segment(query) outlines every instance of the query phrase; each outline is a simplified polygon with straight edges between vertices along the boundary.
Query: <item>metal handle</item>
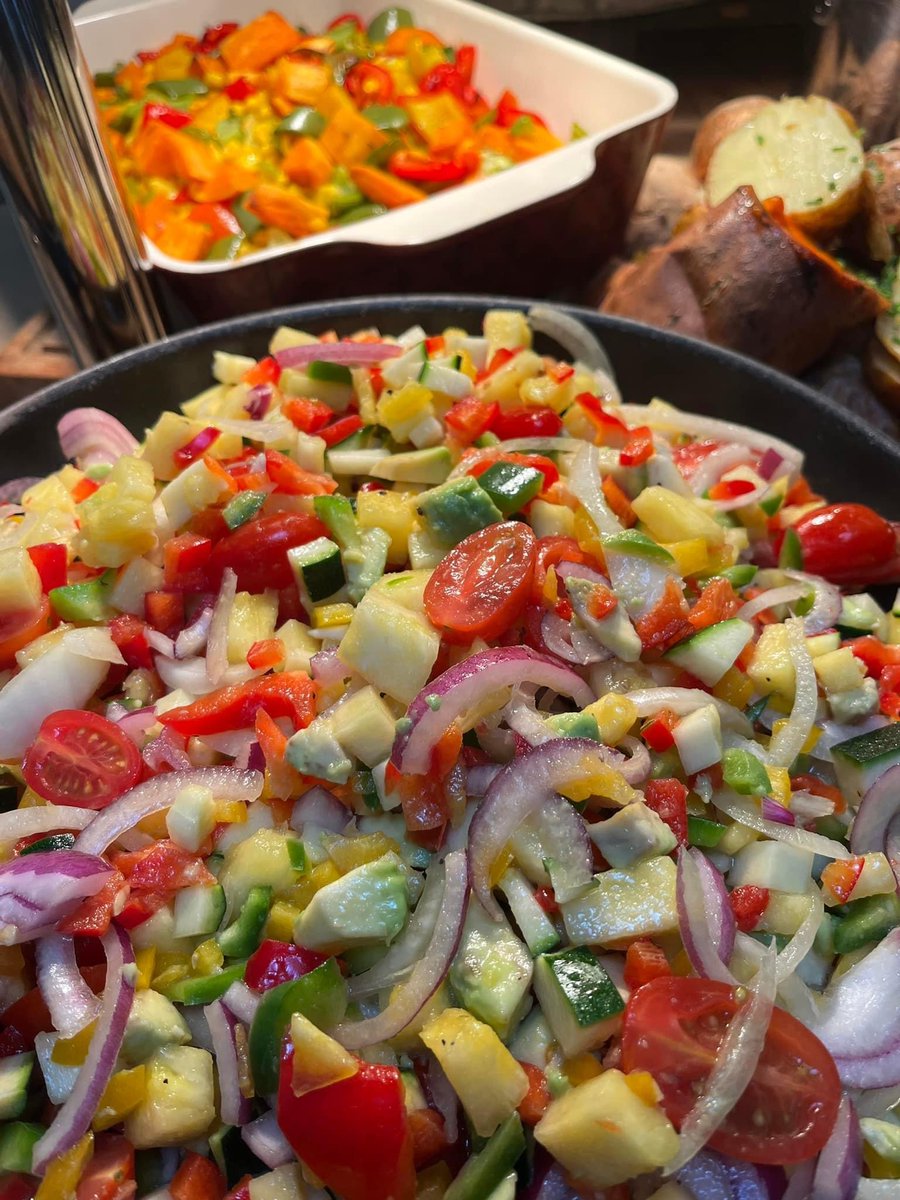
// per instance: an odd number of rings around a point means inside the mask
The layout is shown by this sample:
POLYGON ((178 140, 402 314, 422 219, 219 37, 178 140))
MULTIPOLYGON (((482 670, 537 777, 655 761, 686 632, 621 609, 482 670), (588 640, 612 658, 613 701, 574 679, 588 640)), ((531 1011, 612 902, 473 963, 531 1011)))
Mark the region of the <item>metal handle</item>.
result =
POLYGON ((165 337, 165 329, 141 258, 140 243, 118 181, 103 148, 87 70, 65 0, 0 0, 0 177, 25 240, 77 362, 85 365, 116 352, 165 337))

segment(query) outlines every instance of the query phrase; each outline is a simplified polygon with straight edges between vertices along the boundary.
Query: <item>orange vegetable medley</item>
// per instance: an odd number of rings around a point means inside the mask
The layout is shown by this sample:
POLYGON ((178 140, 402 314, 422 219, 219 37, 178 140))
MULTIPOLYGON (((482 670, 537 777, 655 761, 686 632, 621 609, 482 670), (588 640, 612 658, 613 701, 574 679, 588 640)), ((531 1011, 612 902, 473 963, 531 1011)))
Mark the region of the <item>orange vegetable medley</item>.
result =
POLYGON ((270 10, 242 27, 230 22, 207 29, 200 39, 180 33, 161 49, 140 52, 133 61, 94 76, 101 116, 143 232, 166 254, 185 261, 227 261, 413 203, 454 185, 484 177, 561 146, 540 115, 520 108, 516 95, 504 90, 493 107, 475 88, 473 78, 477 52, 473 45, 448 46, 433 32, 417 27, 408 10, 390 7, 365 26, 355 14, 340 16, 321 34, 308 33, 270 10))

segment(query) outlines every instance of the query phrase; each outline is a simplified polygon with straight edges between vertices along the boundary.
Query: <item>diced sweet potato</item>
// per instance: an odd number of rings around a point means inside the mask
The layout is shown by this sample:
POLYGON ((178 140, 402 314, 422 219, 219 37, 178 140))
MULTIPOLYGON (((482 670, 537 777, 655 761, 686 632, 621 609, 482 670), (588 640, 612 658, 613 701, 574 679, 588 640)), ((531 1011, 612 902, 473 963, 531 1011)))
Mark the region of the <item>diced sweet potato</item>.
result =
POLYGON ((215 173, 217 164, 215 156, 209 145, 179 130, 172 128, 161 122, 154 121, 147 124, 136 137, 132 147, 132 154, 138 171, 145 176, 159 176, 183 181, 192 180, 202 181, 211 179, 215 173))
POLYGON ((301 33, 277 12, 268 11, 226 37, 220 47, 221 56, 230 71, 260 71, 281 56, 297 48, 302 39, 301 33))
POLYGON ((265 223, 276 227, 297 238, 324 231, 328 222, 328 210, 287 189, 271 184, 262 184, 254 189, 248 201, 248 208, 265 223))

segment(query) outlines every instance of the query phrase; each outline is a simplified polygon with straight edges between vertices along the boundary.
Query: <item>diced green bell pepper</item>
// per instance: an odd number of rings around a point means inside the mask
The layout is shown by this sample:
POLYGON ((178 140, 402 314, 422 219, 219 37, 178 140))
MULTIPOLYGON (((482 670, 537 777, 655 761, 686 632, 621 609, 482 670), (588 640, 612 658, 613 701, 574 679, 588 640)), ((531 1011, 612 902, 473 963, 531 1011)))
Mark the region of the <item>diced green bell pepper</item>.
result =
POLYGON ((275 133, 287 133, 295 135, 317 138, 323 133, 327 123, 325 117, 315 108, 308 106, 300 106, 285 117, 276 127, 275 133))
POLYGON ((313 360, 307 365, 306 372, 309 379, 321 382, 334 383, 346 385, 352 385, 352 375, 349 368, 341 364, 318 360, 313 360))
POLYGON ((234 201, 231 206, 233 214, 247 237, 252 237, 262 229, 264 223, 254 214, 245 207, 246 194, 239 199, 234 201))
POLYGON ((249 490, 237 493, 226 505, 222 511, 223 518, 229 529, 234 530, 253 518, 260 510, 267 497, 267 492, 249 490))
POLYGON ((164 994, 170 1001, 187 1005, 209 1004, 223 996, 232 983, 242 980, 246 967, 246 961, 241 961, 233 964, 217 973, 203 976, 178 980, 165 989, 164 994))
POLYGON ((341 1020, 346 1010, 347 1002, 346 984, 335 959, 331 958, 301 978, 278 985, 264 994, 252 1022, 248 1042, 251 1071, 258 1093, 265 1096, 277 1092, 283 1041, 293 1013, 301 1013, 319 1027, 327 1030, 341 1020))
POLYGON ((778 566, 783 569, 803 570, 803 559, 802 546, 795 529, 789 528, 785 534, 779 554, 778 566))
POLYGON ((360 114, 382 131, 395 131, 405 128, 409 123, 409 117, 406 111, 398 105, 386 105, 375 104, 366 106, 360 114))
POLYGON ((705 818, 688 815, 688 840, 690 845, 706 849, 711 849, 716 847, 726 831, 726 826, 717 822, 705 818))
POLYGON ((408 28, 414 25, 412 14, 404 7, 389 7, 377 14, 368 25, 367 33, 370 40, 374 42, 384 42, 393 33, 400 28, 408 28))
POLYGON ((244 240, 244 235, 229 235, 216 241, 210 249, 206 256, 206 261, 232 261, 236 258, 241 245, 244 240))
POLYGON ((306 849, 304 843, 296 838, 292 838, 287 841, 288 855, 291 867, 300 873, 305 873, 309 867, 309 861, 306 849))
POLYGON ((879 941, 900 924, 900 898, 896 893, 875 895, 851 902, 846 907, 847 915, 837 925, 833 933, 834 951, 839 954, 849 953, 871 942, 879 941))
POLYGON ((189 76, 184 78, 169 80, 155 80, 149 84, 147 90, 158 94, 171 101, 193 96, 202 96, 207 94, 209 90, 207 85, 198 78, 189 76))
POLYGON ((722 760, 723 778, 726 785, 741 795, 767 795, 771 790, 771 783, 767 772, 761 761, 748 751, 740 749, 733 748, 725 750, 722 760))
POLYGON ((229 958, 246 959, 258 948, 263 928, 271 906, 272 890, 269 886, 252 886, 236 919, 217 935, 216 939, 224 955, 229 958))
POLYGON ((470 1157, 444 1194, 444 1200, 483 1200, 491 1195, 526 1150, 526 1142, 521 1120, 518 1113, 514 1113, 503 1122, 478 1153, 470 1157))
POLYGON ((758 569, 755 565, 740 563, 717 572, 715 576, 705 576, 697 582, 704 584, 713 578, 722 578, 731 584, 733 588, 739 589, 750 584, 756 576, 758 569))
POLYGON ((339 225, 348 225, 377 216, 384 215, 388 210, 386 206, 375 203, 359 205, 349 210, 338 217, 335 223, 339 225))
POLYGON ((59 617, 65 621, 98 623, 107 619, 111 612, 107 602, 108 591, 115 576, 113 572, 106 573, 96 578, 51 589, 48 595, 51 604, 59 617))
POLYGON ((478 482, 504 516, 509 516, 525 507, 544 487, 545 477, 543 472, 531 467, 505 462, 496 462, 478 477, 478 482))
POLYGON ((46 1131, 45 1127, 35 1123, 20 1121, 14 1121, 0 1127, 0 1171, 32 1173, 32 1148, 46 1131))

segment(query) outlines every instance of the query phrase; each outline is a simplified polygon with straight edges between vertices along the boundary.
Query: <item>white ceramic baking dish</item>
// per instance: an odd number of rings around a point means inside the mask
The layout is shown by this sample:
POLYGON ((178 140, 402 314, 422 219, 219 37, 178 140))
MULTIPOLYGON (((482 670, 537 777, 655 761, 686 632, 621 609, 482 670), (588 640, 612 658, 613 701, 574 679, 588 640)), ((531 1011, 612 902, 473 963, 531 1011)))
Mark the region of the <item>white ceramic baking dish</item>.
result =
MULTIPOLYGON (((621 238, 648 161, 677 96, 674 86, 663 78, 617 58, 467 0, 406 0, 418 25, 434 30, 449 43, 472 42, 478 50, 475 84, 491 101, 506 87, 517 93, 523 106, 540 112, 554 131, 565 138, 576 121, 589 135, 556 151, 496 175, 372 219, 267 250, 233 263, 186 263, 169 258, 148 241, 145 253, 164 281, 189 308, 194 319, 226 316, 297 300, 377 291, 458 290, 477 284, 495 291, 544 292, 576 284, 598 270, 621 238)), ((348 7, 346 0, 195 0, 145 0, 115 7, 109 0, 91 0, 75 15, 79 37, 91 71, 106 69, 142 49, 164 44, 176 31, 199 35, 206 26, 230 20, 244 23, 271 6, 309 29, 321 29, 348 7)), ((367 21, 385 6, 385 0, 360 0, 352 6, 367 21)))

